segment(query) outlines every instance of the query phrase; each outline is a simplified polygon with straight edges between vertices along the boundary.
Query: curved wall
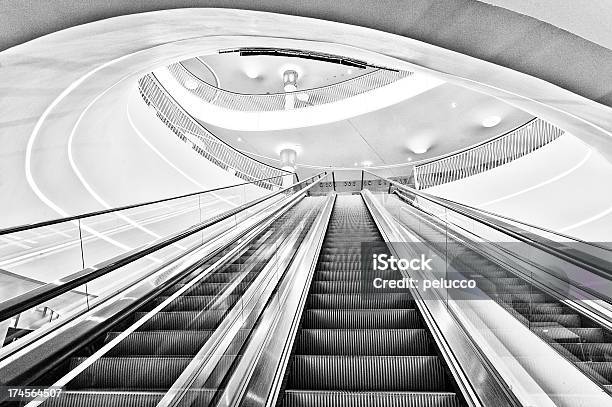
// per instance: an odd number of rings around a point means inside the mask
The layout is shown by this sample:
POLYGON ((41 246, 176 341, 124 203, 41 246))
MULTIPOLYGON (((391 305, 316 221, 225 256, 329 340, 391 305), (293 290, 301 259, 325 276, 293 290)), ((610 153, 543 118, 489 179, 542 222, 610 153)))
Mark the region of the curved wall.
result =
MULTIPOLYGON (((612 63, 612 51, 569 32, 537 19, 555 13, 536 10, 529 7, 512 5, 517 11, 536 16, 536 18, 474 0, 410 0, 392 0, 388 1, 364 0, 356 8, 354 0, 337 0, 332 3, 325 0, 262 0, 255 2, 248 0, 159 0, 144 2, 117 0, 84 0, 75 5, 74 1, 58 0, 47 2, 22 0, 18 2, 5 2, 0 8, 0 26, 6 27, 4 38, 0 37, 0 50, 55 31, 106 18, 136 13, 185 7, 220 7, 263 11, 328 20, 371 28, 411 38, 458 52, 543 79, 608 106, 612 106, 612 72, 605 68, 612 63)), ((579 6, 572 3, 571 10, 572 21, 577 21, 575 14, 586 15, 579 6)), ((498 0, 488 1, 504 6, 505 2, 498 0)), ((562 9, 554 1, 550 8, 562 9)), ((563 19, 548 18, 549 21, 567 21, 563 19)), ((586 24, 594 25, 587 17, 586 24)), ((564 24, 566 28, 572 29, 571 24, 564 24)))
POLYGON ((479 174, 453 182, 426 189, 425 192, 463 203, 583 239, 589 241, 612 242, 612 190, 609 186, 612 178, 612 165, 593 149, 572 135, 566 133, 558 139, 512 162, 479 174))

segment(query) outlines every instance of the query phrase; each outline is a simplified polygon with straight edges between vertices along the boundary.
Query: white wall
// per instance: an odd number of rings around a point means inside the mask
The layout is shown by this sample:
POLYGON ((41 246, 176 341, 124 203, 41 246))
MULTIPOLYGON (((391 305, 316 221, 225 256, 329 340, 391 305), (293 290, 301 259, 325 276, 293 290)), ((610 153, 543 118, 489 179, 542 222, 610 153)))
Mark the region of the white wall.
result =
POLYGON ((532 224, 548 228, 590 241, 612 241, 612 165, 593 149, 572 135, 566 134, 553 142, 521 158, 507 164, 473 176, 450 183, 426 189, 428 193, 511 217, 532 224))

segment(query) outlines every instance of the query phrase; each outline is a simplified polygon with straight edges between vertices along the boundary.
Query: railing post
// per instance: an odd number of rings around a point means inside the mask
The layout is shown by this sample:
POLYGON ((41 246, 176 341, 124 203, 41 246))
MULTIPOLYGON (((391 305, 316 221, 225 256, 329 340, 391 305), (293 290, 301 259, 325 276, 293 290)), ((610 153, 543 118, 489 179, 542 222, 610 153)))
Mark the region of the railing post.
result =
POLYGON ((362 170, 361 173, 361 186, 360 190, 363 190, 364 180, 364 170, 362 170))
POLYGON ((334 193, 336 190, 335 175, 335 173, 336 172, 332 171, 332 181, 334 193))

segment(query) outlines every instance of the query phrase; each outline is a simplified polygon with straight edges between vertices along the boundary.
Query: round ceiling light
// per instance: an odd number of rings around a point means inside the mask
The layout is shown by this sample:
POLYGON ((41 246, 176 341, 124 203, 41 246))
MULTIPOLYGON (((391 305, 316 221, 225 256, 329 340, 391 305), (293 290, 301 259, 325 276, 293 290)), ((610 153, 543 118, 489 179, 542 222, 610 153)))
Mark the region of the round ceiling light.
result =
POLYGON ((260 73, 256 66, 249 64, 244 67, 244 72, 247 77, 251 79, 255 79, 258 78, 260 73))
POLYGON ((187 79, 184 84, 185 88, 190 89, 188 90, 193 90, 197 89, 198 85, 198 84, 195 80, 191 79, 187 79))
POLYGON ((368 167, 372 165, 372 161, 371 161, 365 160, 367 161, 363 161, 362 164, 363 166, 368 167))
POLYGON ((411 150, 416 154, 423 154, 427 152, 428 150, 428 148, 423 146, 419 146, 417 147, 413 147, 411 150))
POLYGON ((493 116, 486 117, 486 118, 482 120, 482 126, 488 128, 493 127, 497 125, 501 122, 501 118, 498 116, 493 115, 493 116))

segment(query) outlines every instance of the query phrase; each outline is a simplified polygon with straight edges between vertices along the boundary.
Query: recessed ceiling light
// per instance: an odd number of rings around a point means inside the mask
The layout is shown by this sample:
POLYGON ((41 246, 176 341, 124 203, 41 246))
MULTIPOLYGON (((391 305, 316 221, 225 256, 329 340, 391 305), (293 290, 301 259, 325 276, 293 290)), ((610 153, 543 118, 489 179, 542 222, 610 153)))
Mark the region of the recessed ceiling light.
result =
POLYGON ((456 102, 452 102, 451 104, 451 108, 453 108, 453 109, 457 107, 457 103, 456 102))
POLYGON ((362 162, 362 164, 363 166, 368 167, 372 165, 372 162, 370 161, 366 161, 368 160, 362 162))
POLYGON ((412 157, 408 157, 407 160, 409 162, 411 162, 413 160, 412 157))
POLYGON ((255 79, 259 77, 259 71, 253 66, 246 66, 244 71, 247 77, 252 78, 250 79, 255 79))
POLYGON ((347 71, 347 75, 348 73, 349 75, 352 74, 353 70, 352 72, 352 69, 348 69, 347 71))
POLYGON ((194 90, 198 87, 198 83, 195 80, 191 79, 187 79, 184 84, 185 88, 186 88, 190 90, 194 90))
POLYGON ((493 116, 486 117, 486 118, 482 120, 482 126, 488 128, 493 127, 500 123, 501 122, 501 118, 498 116, 493 115, 493 116))
POLYGON ((427 147, 423 147, 419 146, 420 147, 413 147, 412 150, 415 154, 423 154, 427 152, 428 150, 428 148, 427 147))
POLYGON ((238 137, 237 140, 238 142, 242 142, 242 138, 240 137, 238 137))
POLYGON ((358 163, 356 162, 355 161, 354 166, 358 166, 358 163))

